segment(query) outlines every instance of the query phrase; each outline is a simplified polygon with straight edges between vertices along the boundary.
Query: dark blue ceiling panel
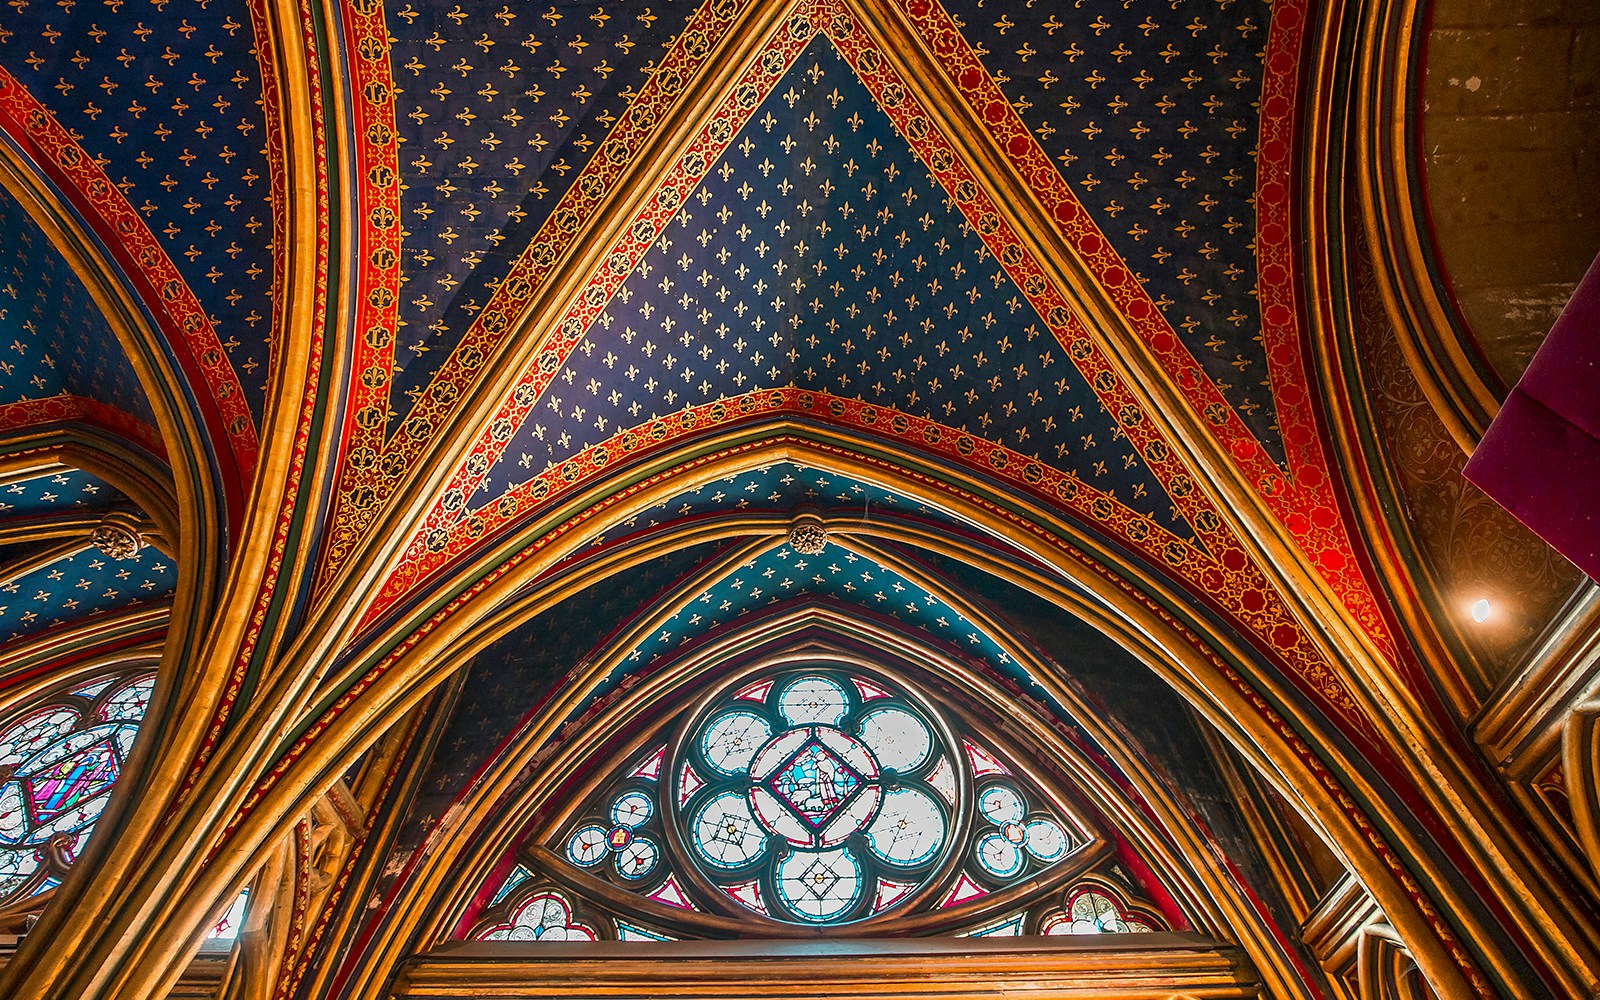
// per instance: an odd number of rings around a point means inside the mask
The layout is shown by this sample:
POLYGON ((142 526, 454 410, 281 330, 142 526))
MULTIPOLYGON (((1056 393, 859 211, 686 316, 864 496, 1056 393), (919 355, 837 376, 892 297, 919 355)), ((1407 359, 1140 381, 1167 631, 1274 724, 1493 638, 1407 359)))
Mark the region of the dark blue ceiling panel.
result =
POLYGON ((150 4, 118 1, 99 4, 68 2, 30 10, 22 3, 0 29, 0 64, 21 82, 95 158, 145 222, 210 317, 259 424, 270 363, 273 218, 263 95, 248 5, 237 0, 150 4))
POLYGON ((777 86, 615 296, 523 425, 477 495, 480 504, 583 449, 651 418, 763 387, 796 386, 870 401, 958 428, 1071 471, 1186 538, 1191 533, 1160 486, 1023 296, 828 41, 819 36, 777 86))
POLYGON ((1284 459, 1268 377, 1256 288, 1256 153, 1265 43, 1272 9, 1267 0, 1236 0, 1204 6, 1166 0, 1080 0, 1074 5, 978 0, 945 0, 944 7, 963 23, 962 33, 1107 238, 1140 277, 1178 335, 1276 462, 1284 459))
POLYGON ((406 233, 402 269, 404 279, 391 402, 397 415, 404 415, 470 326, 499 280, 523 251, 649 77, 650 70, 699 5, 693 0, 659 0, 648 5, 562 1, 558 3, 468 5, 393 3, 387 5, 397 124, 401 135, 402 215, 406 233))
POLYGON ((597 537, 596 544, 662 525, 715 514, 744 515, 765 512, 792 513, 803 508, 833 518, 867 521, 879 516, 904 515, 954 525, 954 521, 943 512, 881 488, 842 475, 784 462, 722 478, 672 497, 623 522, 615 531, 597 537))
POLYGON ((0 278, 0 403, 12 403, 66 393, 104 402, 152 426, 155 422, 150 405, 126 355, 86 288, 33 220, 11 196, 0 189, 0 278))
POLYGON ((122 493, 98 477, 78 469, 69 469, 0 486, 0 523, 16 519, 66 514, 71 515, 101 512, 132 505, 122 493))
POLYGON ((17 578, 0 582, 0 637, 7 641, 25 637, 56 625, 79 622, 91 616, 170 598, 177 583, 176 562, 157 550, 146 546, 135 556, 122 560, 113 559, 90 547, 17 578))
POLYGON ((714 555, 716 545, 702 545, 685 549, 595 583, 491 645, 474 659, 399 834, 395 851, 408 854, 421 840, 478 769, 513 732, 524 717, 553 692, 557 683, 595 644, 656 599, 687 574, 714 555))

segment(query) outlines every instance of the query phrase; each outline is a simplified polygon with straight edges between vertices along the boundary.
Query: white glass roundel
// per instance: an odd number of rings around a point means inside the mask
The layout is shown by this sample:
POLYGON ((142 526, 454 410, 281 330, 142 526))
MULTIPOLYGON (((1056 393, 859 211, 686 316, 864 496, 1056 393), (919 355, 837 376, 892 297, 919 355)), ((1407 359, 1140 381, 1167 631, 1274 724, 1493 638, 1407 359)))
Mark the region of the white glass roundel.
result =
POLYGON ((917 865, 931 859, 943 846, 945 829, 940 808, 931 796, 914 788, 895 788, 887 794, 881 809, 867 831, 869 845, 875 855, 887 862, 903 865, 917 865))
POLYGON ((881 766, 900 772, 915 770, 928 761, 934 748, 933 737, 927 726, 909 712, 891 705, 867 712, 862 721, 863 739, 881 748, 878 757, 881 766))
POLYGON ((986 819, 998 826, 1021 821, 1024 815, 1024 805, 1019 795, 1011 788, 1001 785, 992 785, 984 790, 979 796, 979 811, 986 819))
POLYGON ((813 675, 796 678, 784 686, 779 702, 779 711, 785 721, 792 725, 815 723, 837 725, 850 712, 847 692, 841 684, 829 677, 813 675))
POLYGON ((720 775, 733 776, 741 773, 748 768, 756 753, 765 745, 772 735, 772 725, 764 718, 748 710, 734 710, 719 716, 704 729, 699 740, 700 751, 707 764, 720 775))
POLYGON ((1028 852, 1043 862, 1052 862, 1063 856, 1070 846, 1066 833, 1059 824, 1053 820, 1045 818, 1031 821, 1025 826, 1025 842, 1028 852))
POLYGON ((641 792, 634 791, 619 797, 612 807, 611 816, 614 824, 631 829, 639 826, 648 821, 653 812, 654 807, 649 797, 641 792))
POLYGON ((608 833, 605 828, 591 824, 581 828, 569 838, 567 849, 568 856, 574 863, 584 867, 592 866, 605 858, 609 850, 608 833))
POLYGON ((864 919, 917 895, 916 890, 938 873, 955 840, 953 801, 939 768, 959 756, 925 704, 877 678, 867 683, 840 670, 793 670, 762 683, 747 684, 714 700, 692 727, 671 769, 677 829, 695 867, 729 897, 765 916, 791 923, 832 924, 864 919))
POLYGON ((629 879, 643 879, 653 871, 659 856, 658 847, 650 840, 643 837, 635 837, 616 854, 614 862, 620 875, 629 879))
POLYGON ((749 799, 738 791, 722 791, 707 800, 696 813, 693 823, 694 841, 700 846, 702 858, 717 868, 737 869, 761 858, 767 847, 767 834, 753 815, 749 799))
POLYGON ((1020 848, 999 832, 985 833, 979 840, 976 849, 977 858, 983 869, 992 876, 1003 879, 1013 877, 1021 872, 1025 864, 1025 858, 1020 848))

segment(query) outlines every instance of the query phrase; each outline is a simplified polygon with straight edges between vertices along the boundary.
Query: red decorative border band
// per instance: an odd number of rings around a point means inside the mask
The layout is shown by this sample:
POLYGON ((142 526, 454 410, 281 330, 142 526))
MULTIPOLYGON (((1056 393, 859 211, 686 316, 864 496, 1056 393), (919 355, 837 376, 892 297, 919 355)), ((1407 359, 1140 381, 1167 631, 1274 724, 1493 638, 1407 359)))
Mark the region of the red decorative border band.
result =
POLYGON ((100 161, 88 155, 48 111, 20 82, 0 67, 0 127, 58 189, 67 192, 74 209, 91 226, 121 270, 125 281, 150 311, 201 402, 202 416, 219 446, 218 457, 228 489, 230 524, 238 524, 259 451, 256 429, 240 383, 208 315, 142 217, 105 173, 100 161))

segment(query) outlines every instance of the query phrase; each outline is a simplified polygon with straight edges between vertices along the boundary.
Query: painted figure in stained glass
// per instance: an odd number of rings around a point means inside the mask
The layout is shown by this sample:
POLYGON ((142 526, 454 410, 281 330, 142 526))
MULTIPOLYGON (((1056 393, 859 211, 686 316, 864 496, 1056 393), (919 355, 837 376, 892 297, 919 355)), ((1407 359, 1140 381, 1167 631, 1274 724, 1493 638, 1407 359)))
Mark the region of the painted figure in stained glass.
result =
POLYGON ((81 685, 27 711, 0 729, 0 904, 51 887, 80 852, 125 765, 149 699, 155 676, 145 674, 81 685))

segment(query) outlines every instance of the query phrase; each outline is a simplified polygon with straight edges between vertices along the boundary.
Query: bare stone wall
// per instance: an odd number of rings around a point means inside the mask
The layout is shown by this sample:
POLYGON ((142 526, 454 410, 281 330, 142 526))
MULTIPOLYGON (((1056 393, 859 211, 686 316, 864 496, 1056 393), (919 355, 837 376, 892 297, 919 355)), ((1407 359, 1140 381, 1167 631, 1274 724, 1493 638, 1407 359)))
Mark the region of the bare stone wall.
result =
POLYGON ((1444 267, 1464 317, 1491 365, 1508 385, 1516 381, 1590 262, 1600 251, 1600 3, 1595 0, 1435 0, 1426 55, 1422 154, 1432 218, 1444 267))

